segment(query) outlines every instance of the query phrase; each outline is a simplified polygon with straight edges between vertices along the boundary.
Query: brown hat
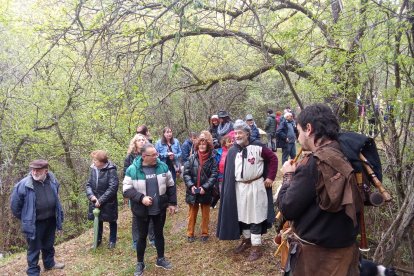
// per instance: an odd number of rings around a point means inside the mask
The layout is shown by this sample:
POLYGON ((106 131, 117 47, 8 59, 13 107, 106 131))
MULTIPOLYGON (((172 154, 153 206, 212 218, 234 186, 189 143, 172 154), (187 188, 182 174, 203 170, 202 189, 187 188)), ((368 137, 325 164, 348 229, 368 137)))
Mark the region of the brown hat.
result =
POLYGON ((29 164, 29 168, 35 169, 39 169, 48 168, 48 161, 41 159, 37 160, 34 160, 29 164))

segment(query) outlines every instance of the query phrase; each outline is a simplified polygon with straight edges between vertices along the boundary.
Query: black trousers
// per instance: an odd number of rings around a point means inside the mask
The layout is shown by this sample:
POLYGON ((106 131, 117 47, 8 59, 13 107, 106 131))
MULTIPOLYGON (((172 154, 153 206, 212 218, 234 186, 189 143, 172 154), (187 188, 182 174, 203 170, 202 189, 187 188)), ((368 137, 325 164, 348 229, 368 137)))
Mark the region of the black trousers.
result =
POLYGON ((136 217, 137 221, 138 234, 137 249, 137 262, 144 262, 144 257, 146 246, 146 242, 150 221, 152 221, 154 225, 155 246, 157 251, 158 258, 164 257, 165 239, 164 241, 163 229, 165 224, 166 216, 166 211, 162 211, 159 215, 150 215, 146 217, 136 217))
MULTIPOLYGON (((132 215, 132 239, 134 243, 137 243, 138 239, 138 231, 137 218, 133 213, 132 215)), ((150 221, 148 233, 148 237, 150 241, 151 241, 155 240, 154 227, 153 223, 154 222, 150 221)))
POLYGON ((27 275, 35 276, 40 275, 40 267, 38 264, 40 253, 42 251, 42 258, 45 269, 53 267, 55 265, 54 256, 55 252, 54 247, 56 227, 56 217, 45 219, 46 220, 36 221, 35 227, 36 226, 35 240, 27 239, 28 246, 27 255, 27 262, 28 264, 27 275))

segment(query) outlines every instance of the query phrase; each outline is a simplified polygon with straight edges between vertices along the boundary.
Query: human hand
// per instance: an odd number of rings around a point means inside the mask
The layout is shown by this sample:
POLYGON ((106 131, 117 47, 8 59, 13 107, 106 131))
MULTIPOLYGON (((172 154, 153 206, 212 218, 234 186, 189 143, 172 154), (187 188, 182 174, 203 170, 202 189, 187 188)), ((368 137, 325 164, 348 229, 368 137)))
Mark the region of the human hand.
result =
POLYGON ((271 188, 273 183, 273 180, 272 180, 268 178, 266 178, 264 182, 265 187, 267 188, 271 188))
POLYGON ((169 205, 171 206, 167 206, 169 207, 167 208, 170 215, 174 215, 178 210, 179 209, 175 206, 169 205))
POLYGON ((142 204, 144 204, 146 206, 151 206, 152 204, 152 198, 148 196, 145 196, 142 200, 142 204))
POLYGON ((95 206, 97 208, 99 208, 101 205, 99 201, 99 200, 96 199, 95 206))
POLYGON ((94 196, 90 197, 90 199, 91 202, 96 202, 97 200, 98 199, 94 196))
POLYGON ((295 172, 296 168, 296 162, 295 164, 291 158, 290 160, 286 161, 283 165, 281 169, 282 173, 284 174, 288 173, 292 173, 295 172))
POLYGON ((200 194, 203 195, 205 194, 205 189, 204 191, 203 187, 200 187, 200 194))
POLYGON ((192 194, 195 194, 195 191, 196 187, 194 186, 192 186, 191 189, 192 194))
POLYGON ((168 152, 168 156, 170 160, 174 160, 174 153, 170 152, 168 152))

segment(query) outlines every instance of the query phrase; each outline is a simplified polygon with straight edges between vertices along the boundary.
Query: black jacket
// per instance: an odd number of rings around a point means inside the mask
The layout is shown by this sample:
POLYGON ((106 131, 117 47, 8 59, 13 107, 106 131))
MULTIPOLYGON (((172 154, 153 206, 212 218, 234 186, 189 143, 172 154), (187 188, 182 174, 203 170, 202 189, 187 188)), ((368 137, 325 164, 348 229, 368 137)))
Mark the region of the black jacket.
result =
POLYGON ((210 204, 212 199, 212 193, 213 187, 217 181, 218 171, 218 167, 215 158, 214 154, 211 154, 207 161, 203 165, 200 175, 200 185, 205 191, 205 195, 196 194, 192 194, 191 187, 197 184, 198 169, 200 163, 199 158, 197 153, 194 153, 184 165, 184 173, 183 175, 184 181, 187 187, 186 194, 186 202, 190 204, 201 203, 206 204, 210 204))
MULTIPOLYGON (((118 217, 118 209, 117 194, 119 182, 117 173, 117 169, 115 165, 110 161, 109 161, 105 167, 99 170, 92 166, 89 178, 86 184, 86 194, 89 200, 93 195, 98 199, 101 205, 100 210, 100 214, 99 219, 102 221, 116 221, 118 217)), ((88 219, 93 221, 94 217, 92 212, 96 205, 90 201, 89 202, 88 219)))

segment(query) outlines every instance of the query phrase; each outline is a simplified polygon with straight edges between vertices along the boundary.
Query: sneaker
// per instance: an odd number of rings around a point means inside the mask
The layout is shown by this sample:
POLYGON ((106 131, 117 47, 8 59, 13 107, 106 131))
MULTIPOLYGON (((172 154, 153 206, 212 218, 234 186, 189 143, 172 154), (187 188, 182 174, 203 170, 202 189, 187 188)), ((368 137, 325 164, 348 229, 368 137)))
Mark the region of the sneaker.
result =
POLYGON ((156 265, 158 267, 160 267, 166 270, 168 270, 172 269, 172 266, 170 262, 165 259, 165 257, 161 257, 163 258, 157 258, 156 265))
POLYGON ((134 272, 134 276, 140 276, 144 274, 145 266, 144 262, 138 262, 136 267, 136 271, 134 272))
POLYGON ((150 240, 149 243, 153 248, 156 248, 155 244, 155 240, 150 240))
POLYGON ((195 241, 195 237, 187 237, 187 241, 190 243, 193 243, 195 241))
POLYGON ((207 242, 209 237, 207 236, 202 236, 200 240, 202 241, 200 242, 206 243, 207 242))
POLYGON ((111 242, 108 244, 108 248, 110 249, 114 249, 116 247, 116 243, 115 242, 111 242))
POLYGON ((46 272, 48 270, 59 269, 63 269, 65 266, 65 264, 61 263, 55 263, 55 264, 54 266, 49 268, 45 268, 46 272))

